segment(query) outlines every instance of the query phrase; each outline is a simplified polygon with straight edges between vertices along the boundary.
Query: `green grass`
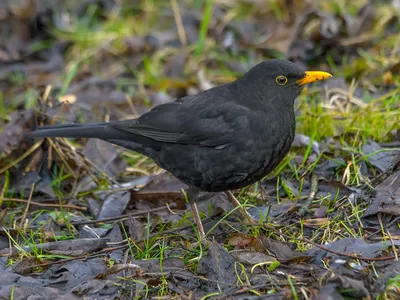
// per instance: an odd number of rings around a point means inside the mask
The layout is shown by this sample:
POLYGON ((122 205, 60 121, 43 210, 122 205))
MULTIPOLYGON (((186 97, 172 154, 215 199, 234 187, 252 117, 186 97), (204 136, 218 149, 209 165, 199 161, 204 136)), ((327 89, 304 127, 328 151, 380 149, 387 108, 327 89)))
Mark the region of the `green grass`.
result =
POLYGON ((366 108, 355 108, 348 112, 335 111, 324 109, 321 102, 316 98, 311 98, 307 95, 302 95, 300 107, 302 111, 302 115, 297 119, 297 127, 298 131, 315 138, 315 140, 320 141, 328 137, 343 136, 347 134, 351 134, 355 135, 355 139, 351 141, 354 144, 365 142, 368 138, 377 141, 385 141, 390 139, 390 134, 392 130, 399 129, 400 111, 396 108, 396 104, 400 99, 400 88, 370 102, 366 108))
POLYGON ((197 57, 201 54, 203 53, 208 30, 209 24, 211 20, 212 14, 213 0, 205 0, 204 11, 200 28, 199 38, 196 46, 195 55, 197 57))
POLYGON ((379 300, 384 300, 388 299, 392 300, 397 299, 398 296, 400 292, 400 274, 392 274, 396 276, 393 276, 393 277, 389 279, 386 287, 386 291, 384 292, 375 299, 379 300))

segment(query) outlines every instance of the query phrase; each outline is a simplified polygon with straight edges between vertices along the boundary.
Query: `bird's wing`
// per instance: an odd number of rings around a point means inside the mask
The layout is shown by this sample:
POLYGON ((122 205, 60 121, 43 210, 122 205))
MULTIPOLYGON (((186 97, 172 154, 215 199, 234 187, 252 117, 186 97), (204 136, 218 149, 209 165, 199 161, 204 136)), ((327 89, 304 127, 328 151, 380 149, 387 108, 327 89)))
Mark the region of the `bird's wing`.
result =
POLYGON ((232 142, 232 137, 243 129, 247 128, 249 123, 249 110, 243 106, 235 105, 231 102, 223 101, 188 101, 177 101, 158 106, 138 119, 111 123, 112 128, 121 130, 150 138, 161 142, 223 147, 232 142))

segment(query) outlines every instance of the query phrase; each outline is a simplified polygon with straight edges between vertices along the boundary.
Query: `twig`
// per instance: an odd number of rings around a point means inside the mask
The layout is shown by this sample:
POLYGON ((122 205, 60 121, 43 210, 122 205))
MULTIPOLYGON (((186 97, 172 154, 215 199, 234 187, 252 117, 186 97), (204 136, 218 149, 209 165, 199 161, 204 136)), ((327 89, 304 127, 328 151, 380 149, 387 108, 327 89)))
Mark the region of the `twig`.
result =
POLYGON ((43 140, 37 142, 23 154, 19 157, 8 164, 1 169, 0 170, 0 174, 1 174, 10 168, 16 165, 27 157, 42 145, 43 141, 43 140))
POLYGON ((387 233, 391 242, 392 250, 394 254, 396 261, 398 261, 398 259, 399 261, 398 256, 395 246, 392 236, 388 230, 387 229, 387 233))
POLYGON ((186 33, 185 32, 181 17, 179 7, 176 0, 171 0, 171 4, 175 20, 177 28, 180 41, 181 41, 182 45, 186 45, 187 43, 186 33))
MULTIPOLYGON (((1 210, 0 215, 0 224, 3 224, 3 221, 6 216, 7 216, 8 211, 7 207, 6 209, 1 210)), ((5 227, 4 226, 0 228, 0 231, 3 231, 1 230, 5 227)))
POLYGON ((196 200, 191 197, 190 196, 189 201, 193 215, 197 228, 200 240, 205 240, 205 233, 204 228, 202 223, 197 205, 195 201, 196 200))
POLYGON ((65 156, 64 155, 56 145, 52 140, 51 138, 46 138, 47 142, 51 145, 52 149, 54 149, 57 153, 64 164, 67 168, 70 173, 73 174, 74 174, 73 170, 72 169, 68 163, 65 156))
MULTIPOLYGON (((312 241, 306 238, 296 237, 296 240, 304 242, 315 246, 327 252, 332 253, 339 256, 343 256, 352 258, 365 261, 386 261, 396 259, 396 256, 388 256, 375 258, 371 257, 363 257, 355 255, 336 251, 328 248, 312 241)), ((291 237, 278 231, 270 225, 264 224, 264 228, 265 227, 273 231, 278 235, 279 235, 288 239, 293 239, 293 237, 291 237)))
POLYGON ((311 206, 315 198, 315 196, 318 190, 318 181, 319 179, 317 174, 313 173, 311 179, 311 183, 310 192, 306 202, 305 202, 303 206, 299 212, 299 216, 300 218, 304 217, 307 213, 308 210, 311 206))
MULTIPOLYGON (((400 221, 400 217, 397 217, 395 218, 384 227, 389 228, 393 225, 393 224, 398 222, 400 221)), ((376 231, 370 234, 365 238, 368 239, 369 239, 374 236, 383 231, 379 230, 376 230, 376 231)))
MULTIPOLYGON (((173 203, 168 206, 155 208, 146 210, 118 216, 114 217, 105 218, 96 220, 83 221, 77 222, 72 222, 68 224, 76 226, 81 225, 88 225, 92 224, 103 223, 113 221, 121 221, 128 218, 138 216, 145 214, 164 210, 172 208, 174 208, 177 204, 173 203)), ((60 224, 60 226, 66 226, 66 224, 60 224)))
POLYGON ((27 204, 25 208, 24 212, 21 219, 20 226, 21 227, 23 227, 25 221, 30 205, 34 190, 35 184, 34 182, 31 187, 30 193, 28 199, 27 204))
MULTIPOLYGON (((46 207, 63 208, 67 208, 79 210, 83 211, 87 211, 87 207, 83 206, 70 205, 56 204, 46 203, 42 203, 31 201, 30 200, 30 205, 42 207, 46 207)), ((3 200, 8 202, 27 203, 28 203, 29 200, 20 199, 14 198, 4 198, 3 200)))
POLYGON ((8 187, 7 180, 8 179, 6 179, 2 187, 0 194, 0 208, 4 200, 4 195, 6 191, 7 185, 8 187))
POLYGON ((244 208, 242 205, 236 198, 231 191, 230 191, 225 192, 225 193, 234 206, 237 207, 238 210, 247 221, 251 223, 254 223, 254 220, 250 215, 244 208))

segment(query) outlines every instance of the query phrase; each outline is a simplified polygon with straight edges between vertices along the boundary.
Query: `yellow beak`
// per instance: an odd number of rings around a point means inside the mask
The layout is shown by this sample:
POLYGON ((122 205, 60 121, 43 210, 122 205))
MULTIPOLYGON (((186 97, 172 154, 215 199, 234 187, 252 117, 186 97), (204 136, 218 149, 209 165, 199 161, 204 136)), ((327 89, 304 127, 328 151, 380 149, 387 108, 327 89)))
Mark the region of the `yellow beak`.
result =
POLYGON ((332 77, 332 75, 326 72, 320 71, 307 71, 306 70, 305 75, 302 79, 296 81, 296 82, 298 85, 302 85, 314 82, 315 81, 328 79, 328 78, 332 77))

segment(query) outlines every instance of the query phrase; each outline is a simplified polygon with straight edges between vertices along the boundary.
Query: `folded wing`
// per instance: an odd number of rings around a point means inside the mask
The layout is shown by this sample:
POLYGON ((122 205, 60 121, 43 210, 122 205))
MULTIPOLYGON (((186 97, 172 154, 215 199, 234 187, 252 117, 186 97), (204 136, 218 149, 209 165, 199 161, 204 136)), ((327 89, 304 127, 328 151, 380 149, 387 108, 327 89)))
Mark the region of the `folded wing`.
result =
POLYGON ((169 103, 159 106, 135 120, 131 120, 111 123, 109 127, 142 136, 161 142, 222 147, 232 142, 233 136, 249 126, 249 113, 248 109, 242 106, 236 106, 231 103, 225 102, 211 102, 212 99, 205 101, 199 101, 195 99, 189 103, 182 101, 169 103))

